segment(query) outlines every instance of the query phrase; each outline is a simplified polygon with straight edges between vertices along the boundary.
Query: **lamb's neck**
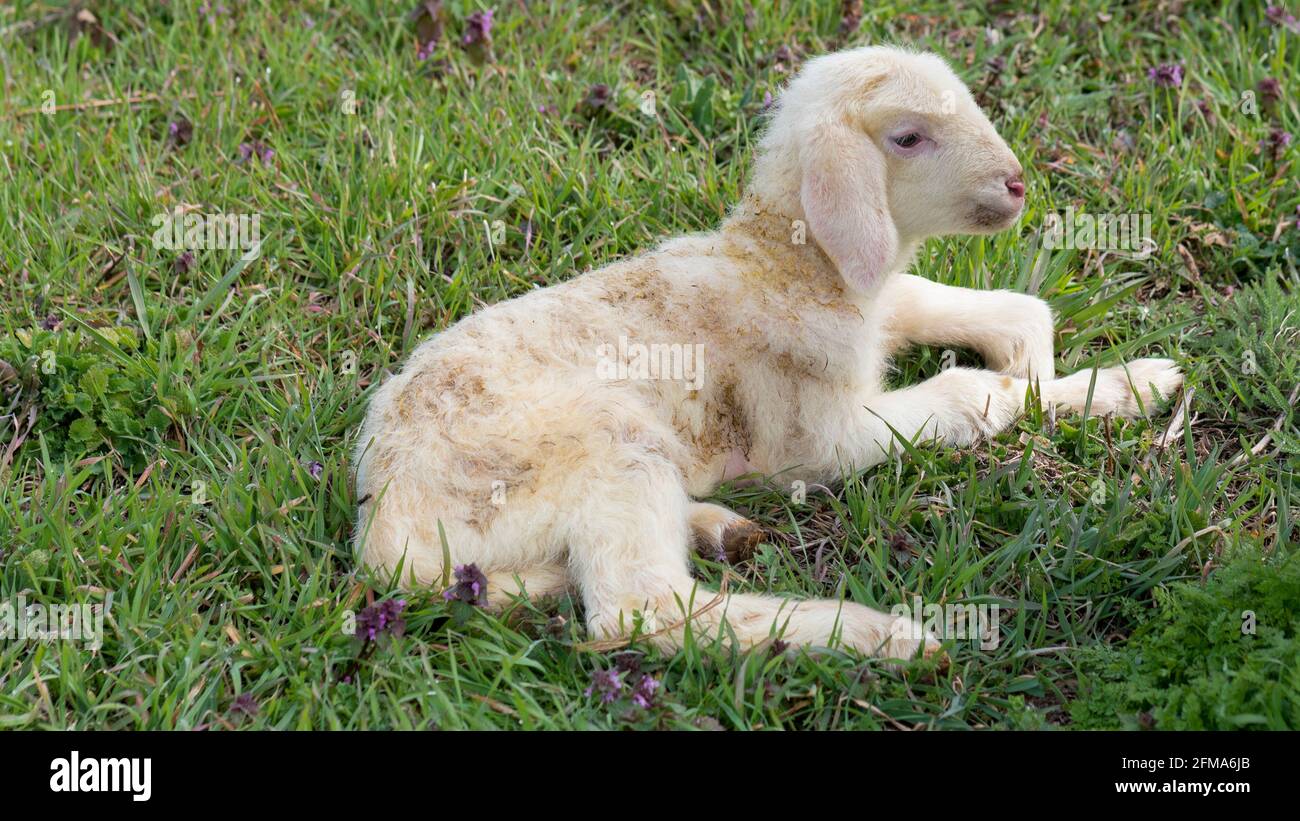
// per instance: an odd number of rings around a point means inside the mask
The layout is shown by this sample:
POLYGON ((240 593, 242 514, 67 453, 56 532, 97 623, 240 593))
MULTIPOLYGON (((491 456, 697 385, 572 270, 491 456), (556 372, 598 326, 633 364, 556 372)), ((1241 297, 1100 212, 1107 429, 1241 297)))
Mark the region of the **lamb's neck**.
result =
MULTIPOLYGON (((753 168, 743 200, 733 212, 734 218, 756 213, 783 218, 793 231, 796 226, 801 227, 806 234, 810 245, 816 244, 816 240, 803 207, 801 188, 804 172, 795 141, 774 138, 778 131, 769 131, 755 155, 753 168)), ((886 270, 879 272, 872 290, 876 290, 892 275, 904 272, 909 268, 923 237, 899 237, 897 250, 886 270)), ((884 208, 888 203, 878 203, 884 208)), ((861 294, 869 299, 871 294, 861 294)))
MULTIPOLYGON (((744 242, 767 257, 768 268, 778 284, 785 282, 797 290, 817 292, 827 300, 842 301, 863 307, 875 301, 879 286, 865 292, 847 286, 835 264, 811 234, 801 208, 787 201, 775 200, 751 190, 744 195, 720 228, 720 234, 744 242)), ((907 242, 898 252, 890 271, 879 279, 881 285, 894 274, 906 272, 914 258, 920 242, 907 242)))

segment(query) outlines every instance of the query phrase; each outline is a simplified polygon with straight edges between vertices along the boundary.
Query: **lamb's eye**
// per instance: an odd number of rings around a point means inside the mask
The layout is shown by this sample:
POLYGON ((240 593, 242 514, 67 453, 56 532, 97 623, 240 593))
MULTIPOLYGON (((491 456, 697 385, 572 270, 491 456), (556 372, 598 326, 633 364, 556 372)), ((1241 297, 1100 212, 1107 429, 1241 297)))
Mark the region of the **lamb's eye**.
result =
POLYGON ((898 146, 905 149, 913 147, 919 143, 922 139, 918 133, 910 133, 899 137, 893 138, 893 142, 898 146))

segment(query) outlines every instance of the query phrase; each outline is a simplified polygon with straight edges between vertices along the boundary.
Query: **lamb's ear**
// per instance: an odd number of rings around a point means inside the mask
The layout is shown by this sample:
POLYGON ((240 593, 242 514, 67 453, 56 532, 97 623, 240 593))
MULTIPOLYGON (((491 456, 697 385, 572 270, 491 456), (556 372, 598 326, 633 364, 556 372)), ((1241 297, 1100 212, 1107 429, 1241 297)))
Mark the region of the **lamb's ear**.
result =
POLYGON ((898 253, 899 237, 888 207, 884 157, 867 134, 852 129, 844 123, 823 121, 806 131, 801 153, 802 165, 801 202, 812 235, 835 264, 848 285, 860 290, 868 290, 882 279, 898 253))

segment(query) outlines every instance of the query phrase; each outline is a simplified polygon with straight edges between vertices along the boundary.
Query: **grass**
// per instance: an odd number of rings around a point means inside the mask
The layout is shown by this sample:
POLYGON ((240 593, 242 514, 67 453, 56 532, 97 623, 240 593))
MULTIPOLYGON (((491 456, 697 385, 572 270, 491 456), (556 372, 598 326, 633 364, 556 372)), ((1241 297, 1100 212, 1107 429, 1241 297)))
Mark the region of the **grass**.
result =
MULTIPOLYGON (((0 459, 0 603, 113 602, 103 643, 0 641, 0 726, 24 728, 1038 728, 1071 725, 1071 705, 1091 686, 1083 661, 1139 629, 1171 585, 1201 582, 1229 561, 1285 561, 1296 549, 1299 234, 1293 146, 1261 147, 1273 131, 1300 132, 1300 39, 1254 4, 1187 1, 1176 16, 1160 3, 1045 0, 1033 14, 932 1, 872 4, 856 20, 852 2, 716 3, 498 3, 490 53, 460 45, 474 2, 444 2, 446 30, 427 60, 416 55, 430 21, 408 19, 404 5, 356 0, 155 4, 136 0, 91 5, 95 23, 53 4, 21 1, 1 7, 0 361, 0 459), (343 631, 350 614, 392 593, 351 556, 351 441, 370 392, 420 340, 473 310, 719 221, 741 190, 764 104, 804 58, 846 45, 911 43, 949 56, 1025 165, 1030 198, 1020 227, 995 237, 935 240, 921 253, 917 271, 942 283, 1037 292, 1056 308, 1060 372, 1147 355, 1175 356, 1188 371, 1189 409, 1163 448, 1168 412, 1149 423, 1028 414, 1016 429, 970 450, 925 448, 795 504, 780 483, 719 493, 769 529, 756 557, 732 569, 738 589, 849 598, 886 609, 906 600, 1000 605, 997 649, 955 641, 946 672, 919 663, 897 671, 841 651, 785 658, 696 645, 669 657, 639 646, 622 655, 584 651, 581 613, 569 599, 520 604, 505 615, 452 606, 435 591, 406 596, 405 635, 363 647, 343 631), (1046 215, 1074 207, 1092 213, 1149 213, 1156 250, 1147 260, 1041 247, 1046 215), (219 250, 196 251, 191 264, 151 242, 157 216, 179 206, 201 213, 259 214, 263 245, 256 260, 219 250), (584 695, 595 671, 636 666, 663 682, 651 710, 584 695), (1147 69, 1178 60, 1186 72, 1180 87, 1156 86, 1147 69), (1276 99, 1258 87, 1269 76, 1281 82, 1276 99), (656 117, 638 110, 653 90, 656 117)), ((900 385, 937 373, 942 352, 920 349, 899 362, 900 385)), ((700 559, 699 576, 716 584, 725 568, 700 559)))

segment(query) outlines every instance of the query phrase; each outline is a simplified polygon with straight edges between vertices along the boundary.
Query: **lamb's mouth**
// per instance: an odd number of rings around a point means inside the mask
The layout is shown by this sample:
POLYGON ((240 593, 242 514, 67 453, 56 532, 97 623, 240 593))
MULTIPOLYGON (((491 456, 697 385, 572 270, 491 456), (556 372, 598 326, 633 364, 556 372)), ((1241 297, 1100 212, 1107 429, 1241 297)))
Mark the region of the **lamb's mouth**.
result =
POLYGON ((991 232, 998 231, 1010 226, 1019 216, 1021 211, 1019 207, 1012 209, 995 207, 984 203, 977 203, 970 213, 970 220, 973 228, 979 232, 991 232))

